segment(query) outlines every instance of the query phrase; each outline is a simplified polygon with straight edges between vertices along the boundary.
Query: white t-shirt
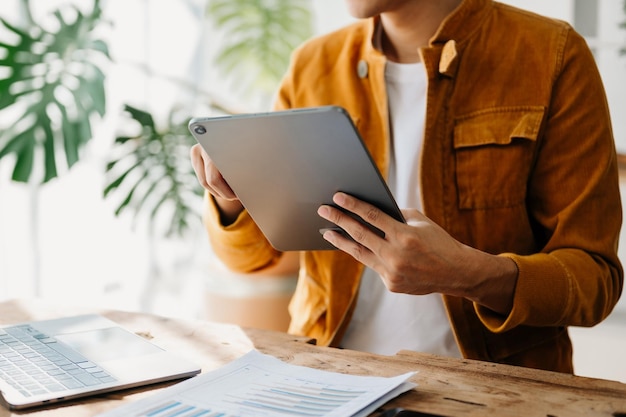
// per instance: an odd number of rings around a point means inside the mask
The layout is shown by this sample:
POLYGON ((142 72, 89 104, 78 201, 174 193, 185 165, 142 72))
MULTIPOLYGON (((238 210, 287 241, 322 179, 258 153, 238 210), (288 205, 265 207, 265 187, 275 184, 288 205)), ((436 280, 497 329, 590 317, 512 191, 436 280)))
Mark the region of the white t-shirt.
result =
MULTIPOLYGON (((411 350, 455 357, 461 357, 454 338, 440 294, 433 294, 420 296, 394 293, 387 290, 378 274, 370 268, 366 268, 363 274, 355 311, 341 345, 346 348, 388 355, 394 354, 400 350, 411 350)), ((419 187, 419 162, 425 122, 426 106, 427 78, 423 64, 402 64, 387 62, 385 73, 390 119, 391 139, 390 166, 388 185, 400 207, 421 209, 421 195, 419 187)))

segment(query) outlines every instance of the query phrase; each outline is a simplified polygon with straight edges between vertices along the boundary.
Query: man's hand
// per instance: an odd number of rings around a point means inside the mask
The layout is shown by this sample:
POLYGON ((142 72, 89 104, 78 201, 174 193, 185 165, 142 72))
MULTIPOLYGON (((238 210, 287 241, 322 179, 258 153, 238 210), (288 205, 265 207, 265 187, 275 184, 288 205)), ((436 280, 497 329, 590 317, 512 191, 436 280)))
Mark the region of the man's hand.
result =
POLYGON ((231 188, 225 180, 209 156, 199 144, 195 144, 190 151, 190 156, 192 165, 199 182, 214 198, 221 212, 222 223, 226 225, 232 223, 243 210, 243 206, 231 188))
POLYGON ((419 295, 435 293, 464 297, 502 314, 506 314, 511 310, 518 269, 512 260, 485 253, 463 244, 451 237, 446 231, 416 210, 403 210, 406 224, 397 221, 377 208, 344 193, 336 193, 333 200, 336 205, 355 214, 368 223, 383 231, 385 235, 381 237, 367 227, 340 210, 328 205, 320 206, 318 215, 342 228, 352 239, 333 231, 325 231, 324 238, 338 248, 379 273, 388 289, 393 292, 419 295))

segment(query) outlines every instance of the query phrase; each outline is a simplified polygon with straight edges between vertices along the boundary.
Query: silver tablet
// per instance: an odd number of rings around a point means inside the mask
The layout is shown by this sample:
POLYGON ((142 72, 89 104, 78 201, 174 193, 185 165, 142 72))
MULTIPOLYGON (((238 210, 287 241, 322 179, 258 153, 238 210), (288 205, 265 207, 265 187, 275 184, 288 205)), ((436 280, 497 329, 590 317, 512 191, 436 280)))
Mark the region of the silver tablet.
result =
POLYGON ((191 119, 188 129, 211 158, 242 203, 272 245, 280 251, 323 250, 335 248, 322 238, 321 231, 338 227, 319 217, 317 211, 321 204, 332 204, 332 195, 338 191, 343 191, 376 206, 399 221, 404 221, 400 210, 362 141, 349 115, 343 108, 335 106, 293 109, 284 111, 191 119))

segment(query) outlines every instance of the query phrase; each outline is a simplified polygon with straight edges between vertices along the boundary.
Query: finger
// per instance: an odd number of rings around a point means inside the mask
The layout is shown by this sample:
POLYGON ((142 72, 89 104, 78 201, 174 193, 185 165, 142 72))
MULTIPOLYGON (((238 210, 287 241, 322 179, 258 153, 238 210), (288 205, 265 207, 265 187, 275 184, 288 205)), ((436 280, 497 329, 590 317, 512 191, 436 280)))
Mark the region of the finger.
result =
POLYGON ((369 249, 350 238, 346 235, 336 231, 329 230, 324 232, 323 237, 326 240, 338 249, 352 256, 356 260, 368 266, 372 267, 371 263, 373 258, 372 252, 369 249))
MULTIPOLYGON (((349 235, 351 239, 343 238, 352 244, 355 242, 360 245, 364 246, 371 251, 378 248, 382 240, 380 236, 374 232, 366 225, 355 219, 349 215, 336 208, 331 206, 323 205, 318 210, 318 214, 323 218, 339 226, 343 231, 349 235)), ((360 250, 355 248, 341 247, 341 249, 355 256, 359 254, 360 250)), ((342 236, 337 233, 340 237, 342 236)))
POLYGON ((355 214, 368 223, 386 233, 395 220, 376 207, 372 205, 347 194, 342 192, 338 192, 333 195, 333 200, 335 204, 344 209, 355 214))
POLYGON ((190 158, 193 169, 198 180, 202 187, 208 190, 209 186, 206 178, 205 169, 205 164, 204 159, 202 155, 203 151, 200 145, 196 144, 190 148, 190 158))
POLYGON ((211 159, 205 159, 204 164, 204 169, 207 180, 208 190, 214 195, 229 200, 237 199, 236 195, 224 178, 211 159))

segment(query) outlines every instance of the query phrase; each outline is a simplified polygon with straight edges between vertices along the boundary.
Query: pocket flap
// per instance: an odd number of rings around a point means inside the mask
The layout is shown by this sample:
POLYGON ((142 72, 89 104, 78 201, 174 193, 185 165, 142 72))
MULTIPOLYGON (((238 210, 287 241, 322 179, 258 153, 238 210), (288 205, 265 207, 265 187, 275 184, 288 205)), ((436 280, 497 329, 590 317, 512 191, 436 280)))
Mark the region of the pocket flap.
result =
POLYGON ((455 120, 454 137, 454 145, 455 149, 485 145, 509 145, 515 138, 536 141, 541 127, 545 112, 545 108, 541 106, 525 106, 523 107, 512 107, 496 108, 472 113, 460 117, 455 120))

